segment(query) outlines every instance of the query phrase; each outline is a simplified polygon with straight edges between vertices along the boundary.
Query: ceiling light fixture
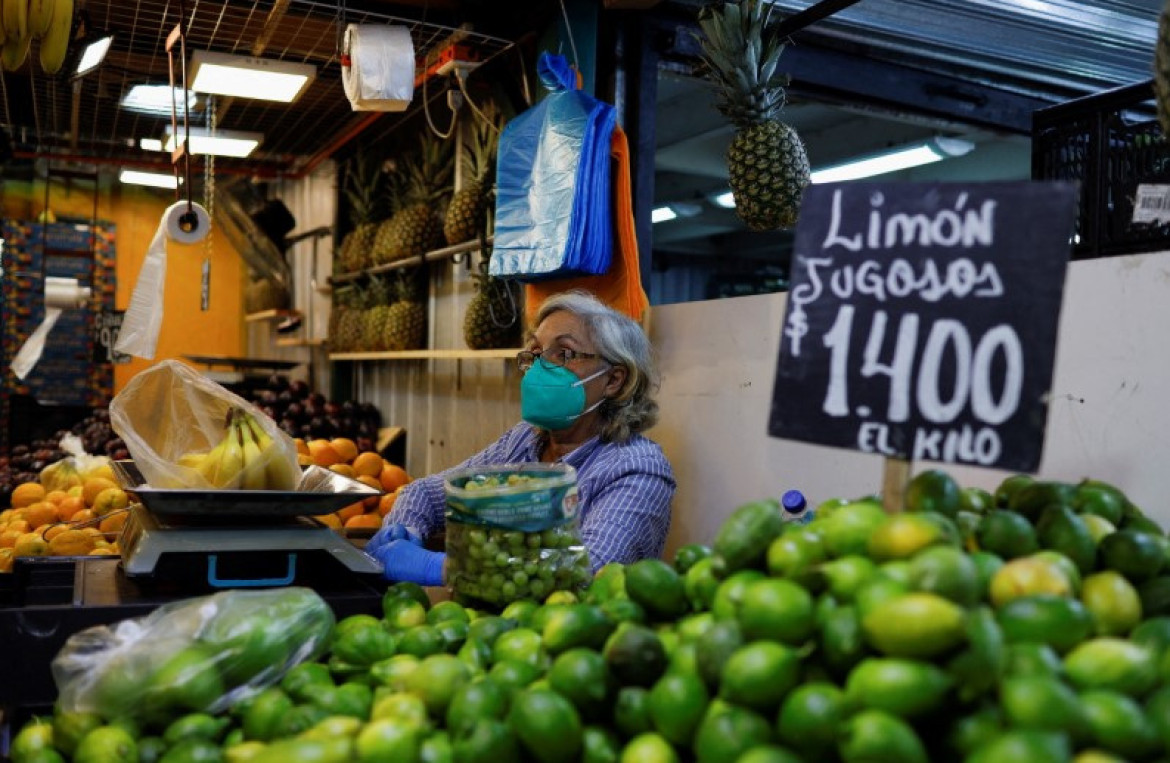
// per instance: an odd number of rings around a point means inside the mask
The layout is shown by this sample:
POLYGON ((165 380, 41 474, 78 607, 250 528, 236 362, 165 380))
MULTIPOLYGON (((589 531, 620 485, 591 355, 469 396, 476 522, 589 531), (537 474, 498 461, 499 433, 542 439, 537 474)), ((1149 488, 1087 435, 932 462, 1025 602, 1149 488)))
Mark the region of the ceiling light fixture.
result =
POLYGON ((956 138, 936 137, 924 142, 896 147, 885 151, 860 157, 813 171, 811 175, 811 183, 841 182, 875 176, 932 163, 945 159, 962 156, 974 149, 975 144, 969 141, 956 138))
POLYGON ((157 85, 139 84, 133 86, 123 97, 120 103, 121 108, 137 112, 169 116, 172 111, 172 98, 176 113, 180 117, 197 106, 198 97, 193 91, 187 90, 185 99, 181 88, 173 88, 168 85, 157 85))
POLYGON ((736 207, 732 191, 729 190, 721 193, 714 194, 710 197, 710 201, 716 206, 725 209, 732 209, 736 207))
POLYGON ((140 148, 144 150, 161 152, 164 150, 163 141, 155 138, 141 138, 139 142, 140 148))
POLYGON ((197 92, 284 102, 295 101, 316 75, 316 66, 312 65, 203 51, 195 51, 192 55, 189 75, 192 89, 197 92))
POLYGON ((651 219, 653 224, 670 221, 676 219, 679 215, 669 206, 664 205, 652 209, 651 219))
POLYGON ((156 173, 124 169, 119 173, 119 182, 126 184, 133 184, 174 190, 178 187, 179 179, 173 174, 156 173))
POLYGON ((103 62, 111 47, 114 37, 114 33, 92 30, 76 44, 81 52, 71 73, 71 78, 78 78, 84 76, 95 69, 103 62))
MULTIPOLYGON (((190 128, 190 153, 195 154, 206 154, 242 158, 252 153, 263 139, 263 133, 226 130, 218 130, 213 134, 205 128, 190 128)), ((167 125, 163 150, 173 152, 176 146, 171 125, 167 125)), ((183 143, 182 130, 180 130, 179 145, 183 143)))

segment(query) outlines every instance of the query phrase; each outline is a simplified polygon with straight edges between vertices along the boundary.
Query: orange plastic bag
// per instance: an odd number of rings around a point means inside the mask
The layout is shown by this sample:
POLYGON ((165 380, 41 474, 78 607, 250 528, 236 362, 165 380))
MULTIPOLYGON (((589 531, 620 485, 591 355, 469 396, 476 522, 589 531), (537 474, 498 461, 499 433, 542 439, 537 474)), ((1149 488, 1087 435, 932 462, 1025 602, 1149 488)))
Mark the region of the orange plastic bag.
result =
POLYGON ((614 183, 615 241, 613 261, 609 272, 603 275, 544 281, 525 285, 525 304, 526 326, 533 328, 542 302, 555 294, 573 289, 583 289, 593 294, 604 303, 644 325, 649 302, 641 281, 638 248, 634 224, 628 139, 621 127, 617 126, 614 130, 611 146, 612 165, 616 174, 614 183))

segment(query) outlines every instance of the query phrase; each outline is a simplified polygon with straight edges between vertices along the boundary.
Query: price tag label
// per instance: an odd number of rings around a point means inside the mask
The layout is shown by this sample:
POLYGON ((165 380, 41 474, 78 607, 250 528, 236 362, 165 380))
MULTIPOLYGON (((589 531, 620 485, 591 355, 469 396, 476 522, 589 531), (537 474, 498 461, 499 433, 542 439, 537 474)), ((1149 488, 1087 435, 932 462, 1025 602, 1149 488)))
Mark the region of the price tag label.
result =
POLYGON ((896 184, 862 183, 810 186, 805 192, 795 243, 769 427, 772 436, 870 452, 903 459, 940 461, 1035 472, 1041 457, 1061 300, 1076 211, 1076 184, 1026 182, 973 184, 896 184))
POLYGON ((124 317, 125 311, 116 310, 112 311, 101 311, 95 316, 94 325, 95 332, 94 351, 94 362, 99 363, 126 364, 131 362, 131 356, 114 350, 124 317))

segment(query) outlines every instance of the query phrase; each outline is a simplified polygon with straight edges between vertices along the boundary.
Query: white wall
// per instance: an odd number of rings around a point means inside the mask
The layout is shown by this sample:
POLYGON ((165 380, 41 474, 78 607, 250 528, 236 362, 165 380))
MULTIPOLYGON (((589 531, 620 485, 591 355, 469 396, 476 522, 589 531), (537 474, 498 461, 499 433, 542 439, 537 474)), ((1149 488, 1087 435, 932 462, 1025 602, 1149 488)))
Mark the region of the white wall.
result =
MULTIPOLYGON (((740 503, 799 487, 814 503, 829 497, 854 497, 880 490, 883 465, 881 457, 770 438, 766 431, 786 295, 777 294, 655 307, 651 324, 652 338, 660 354, 664 378, 660 396, 662 421, 651 433, 668 454, 679 482, 667 552, 688 541, 710 541, 723 518, 740 503)), ((1045 448, 1039 476, 1072 481, 1088 476, 1115 482, 1132 500, 1163 524, 1170 524, 1170 348, 1170 252, 1071 263, 1066 283, 1045 448)), ((988 470, 945 466, 962 484, 993 488, 1007 473, 988 470)), ((935 465, 915 464, 916 470, 935 465)))

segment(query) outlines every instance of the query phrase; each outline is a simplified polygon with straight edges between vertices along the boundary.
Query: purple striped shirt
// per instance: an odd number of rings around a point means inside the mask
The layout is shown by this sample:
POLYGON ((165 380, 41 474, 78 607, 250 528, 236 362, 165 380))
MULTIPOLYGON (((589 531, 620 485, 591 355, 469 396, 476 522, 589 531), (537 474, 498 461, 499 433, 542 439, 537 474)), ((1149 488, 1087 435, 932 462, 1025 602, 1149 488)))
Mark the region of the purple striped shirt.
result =
MULTIPOLYGON (((629 563, 643 558, 658 557, 662 554, 671 520, 671 502, 676 486, 672 470, 660 447, 644 436, 636 435, 624 443, 603 443, 595 436, 561 459, 577 470, 578 490, 581 512, 581 532, 594 572, 608 562, 629 563)), ((443 525, 446 501, 444 487, 445 476, 457 469, 476 466, 539 462, 542 439, 539 430, 523 421, 505 433, 499 440, 452 469, 415 480, 401 490, 392 510, 384 521, 402 523, 424 539, 443 525)))

